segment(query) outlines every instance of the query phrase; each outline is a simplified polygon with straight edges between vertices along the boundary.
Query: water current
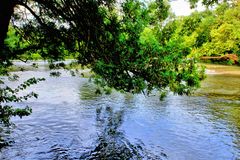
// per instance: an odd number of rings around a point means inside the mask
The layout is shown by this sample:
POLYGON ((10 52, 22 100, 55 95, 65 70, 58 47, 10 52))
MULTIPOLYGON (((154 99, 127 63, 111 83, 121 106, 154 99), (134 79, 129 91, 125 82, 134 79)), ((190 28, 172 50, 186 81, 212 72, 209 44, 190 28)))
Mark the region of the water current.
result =
MULTIPOLYGON (((12 118, 13 126, 9 129, 1 129, 2 136, 11 143, 0 150, 0 160, 44 160, 107 159, 111 160, 118 159, 151 159, 188 160, 231 160, 240 159, 240 74, 233 74, 221 73, 211 65, 208 74, 208 78, 202 82, 202 88, 197 91, 196 94, 189 97, 184 96, 169 95, 161 102, 158 95, 145 96, 141 94, 137 95, 125 94, 114 91, 109 95, 95 95, 96 87, 85 78, 76 76, 74 77, 68 73, 63 71, 61 76, 57 78, 49 76, 49 71, 44 70, 16 72, 21 77, 19 82, 9 82, 10 86, 14 87, 22 81, 32 77, 45 77, 46 81, 40 83, 23 92, 35 91, 39 94, 39 98, 15 104, 17 107, 32 106, 33 112, 30 116, 21 119, 16 117, 12 118)), ((239 68, 235 69, 240 72, 239 68)))

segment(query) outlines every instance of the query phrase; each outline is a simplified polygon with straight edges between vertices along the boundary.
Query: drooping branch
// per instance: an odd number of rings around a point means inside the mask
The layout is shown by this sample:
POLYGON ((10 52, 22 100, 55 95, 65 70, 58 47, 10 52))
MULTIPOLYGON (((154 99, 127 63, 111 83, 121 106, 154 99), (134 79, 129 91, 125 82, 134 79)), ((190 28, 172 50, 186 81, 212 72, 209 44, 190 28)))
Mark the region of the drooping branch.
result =
POLYGON ((46 25, 40 17, 35 13, 33 9, 29 7, 26 3, 22 2, 19 2, 18 5, 20 5, 26 8, 34 17, 38 22, 40 25, 45 26, 46 25))

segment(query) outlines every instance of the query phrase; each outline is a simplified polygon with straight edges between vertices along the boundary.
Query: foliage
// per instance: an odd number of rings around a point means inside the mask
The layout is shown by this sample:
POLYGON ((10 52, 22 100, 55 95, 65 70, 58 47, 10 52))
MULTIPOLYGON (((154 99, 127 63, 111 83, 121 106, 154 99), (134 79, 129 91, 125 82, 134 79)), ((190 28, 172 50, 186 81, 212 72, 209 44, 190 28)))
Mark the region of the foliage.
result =
MULTIPOLYGON (((203 78, 194 61, 186 58, 189 53, 189 47, 181 44, 181 38, 169 39, 167 30, 162 31, 162 27, 169 14, 169 6, 167 2, 162 0, 158 0, 149 4, 149 5, 137 0, 126 0, 122 5, 122 11, 113 9, 111 5, 99 5, 96 1, 82 2, 84 6, 66 3, 68 2, 56 2, 51 4, 43 2, 36 1, 36 6, 41 8, 47 15, 40 17, 35 16, 35 19, 30 20, 31 23, 27 23, 17 28, 23 34, 8 33, 15 36, 10 36, 5 40, 12 52, 16 52, 29 48, 28 53, 38 53, 41 57, 55 60, 64 59, 66 56, 66 52, 76 57, 79 63, 92 69, 95 74, 95 82, 103 87, 107 86, 118 90, 135 93, 145 92, 150 93, 153 89, 157 89, 161 92, 168 90, 178 94, 190 94, 192 90, 199 86, 199 81, 203 78), (85 4, 90 6, 84 9, 87 13, 92 12, 86 20, 86 13, 82 11, 85 4), (53 24, 53 21, 65 24, 60 26, 53 24), (40 23, 38 18, 40 18, 44 25, 40 23), (27 45, 26 42, 32 42, 27 45), (82 19, 81 23, 78 19, 82 19)), ((197 25, 196 20, 190 18, 182 29, 188 25, 197 25)), ((51 76, 60 76, 56 72, 52 72, 51 76)), ((190 28, 186 28, 182 33, 189 32, 190 28)), ((171 33, 175 29, 170 27, 169 29, 171 33)), ((24 55, 17 54, 25 60, 24 55)), ((47 0, 50 2, 54 0, 47 0)))
MULTIPOLYGON (((23 96, 19 96, 20 91, 24 90, 28 87, 39 82, 44 80, 45 79, 37 78, 31 78, 21 84, 14 89, 4 84, 4 83, 1 79, 0 96, 0 122, 2 122, 7 125, 10 124, 10 120, 9 122, 11 116, 19 116, 21 119, 21 117, 29 115, 32 111, 30 107, 28 106, 27 106, 24 108, 15 108, 9 103, 14 102, 21 102, 28 99, 33 97, 37 98, 38 96, 36 93, 32 92, 23 96)), ((14 75, 12 80, 16 80, 18 76, 14 75)))
MULTIPOLYGON (((189 48, 180 44, 180 39, 170 40, 165 32, 161 30, 162 23, 156 23, 157 21, 162 22, 166 19, 169 13, 169 6, 166 1, 159 0, 148 5, 136 0, 128 0, 121 5, 123 11, 120 16, 109 6, 99 7, 93 2, 87 4, 94 6, 96 10, 87 20, 94 23, 93 26, 89 26, 88 31, 85 31, 86 26, 79 22, 78 19, 73 19, 71 28, 63 27, 58 29, 57 26, 48 26, 47 30, 32 20, 34 28, 28 24, 23 25, 20 29, 26 34, 21 37, 28 37, 23 40, 27 40, 31 36, 31 46, 41 46, 35 50, 41 57, 63 59, 64 57, 62 50, 67 50, 73 54, 77 53, 77 58, 80 64, 90 67, 96 74, 96 82, 102 86, 108 86, 115 89, 130 92, 137 93, 145 91, 150 92, 154 89, 164 91, 169 89, 175 93, 182 94, 189 94, 194 88, 199 86, 199 81, 201 77, 194 62, 185 58, 189 53, 189 48), (49 36, 45 37, 43 32, 49 32, 49 28, 54 32, 59 33, 59 35, 49 36), (66 39, 62 36, 64 34, 76 39, 66 39), (95 18, 98 17, 96 21, 90 20, 95 18), (155 25, 154 29, 150 28, 155 25)), ((44 9, 50 12, 46 16, 52 16, 58 20, 57 14, 62 16, 61 21, 69 23, 67 18, 69 10, 64 2, 60 7, 56 4, 50 5, 43 3, 44 9), (59 13, 63 8, 67 10, 63 13, 59 13)), ((9 49, 15 48, 18 50, 15 44, 19 44, 20 35, 16 35, 15 38, 7 38, 6 43, 10 42, 9 49)), ((42 17, 43 21, 47 21, 46 25, 53 25, 50 18, 42 17)), ((71 7, 78 11, 83 8, 73 5, 71 7)), ((51 76, 56 76, 55 71, 51 76)), ((80 19, 84 15, 78 15, 80 19)))
POLYGON ((214 10, 208 10, 201 12, 193 12, 190 16, 184 17, 179 17, 176 19, 171 21, 163 28, 162 37, 167 37, 166 40, 174 39, 177 37, 181 37, 181 40, 184 46, 191 48, 191 54, 187 57, 193 57, 198 58, 202 56, 221 56, 225 54, 239 54, 240 34, 240 20, 239 22, 240 14, 240 7, 239 3, 227 4, 229 3, 224 3, 220 5, 214 10))
POLYGON ((107 85, 116 89, 134 93, 137 93, 147 91, 147 93, 151 92, 153 89, 157 89, 162 92, 166 90, 170 90, 178 94, 190 94, 193 89, 198 86, 202 76, 193 61, 185 58, 189 53, 189 49, 180 44, 178 39, 169 41, 165 45, 161 45, 158 40, 158 36, 155 32, 159 26, 152 30, 147 19, 148 13, 146 8, 141 3, 134 1, 128 1, 123 8, 125 14, 122 18, 120 32, 115 40, 115 44, 112 48, 111 52, 108 55, 114 54, 114 59, 102 57, 92 67, 94 72, 100 75, 97 83, 103 86, 107 85))
MULTIPOLYGON (((206 41, 204 37, 208 37, 209 33, 203 30, 202 34, 190 35, 201 26, 202 14, 196 14, 192 17, 183 18, 180 22, 168 19, 169 13, 169 3, 165 0, 157 0, 148 4, 140 0, 126 0, 120 5, 113 0, 93 0, 89 1, 69 0, 36 0, 28 1, 19 0, 13 1, 0 2, 0 4, 11 3, 9 11, 16 9, 12 21, 7 37, 0 37, 5 39, 5 46, 3 47, 0 40, 0 59, 1 75, 6 73, 5 68, 11 65, 11 60, 18 59, 25 61, 32 59, 39 58, 46 59, 52 62, 66 59, 66 57, 72 57, 77 60, 80 65, 91 68, 94 73, 96 83, 105 88, 106 93, 110 92, 109 88, 114 88, 121 91, 136 93, 144 92, 148 93, 156 89, 162 92, 160 99, 163 98, 168 90, 181 95, 185 94, 189 95, 191 91, 199 87, 200 80, 204 79, 203 70, 199 69, 194 60, 187 57, 193 47, 202 45, 206 41), (22 12, 19 6, 24 7, 28 12, 22 12), (191 37, 191 41, 187 42, 188 37, 191 37), (193 43, 197 38, 198 44, 193 43)), ((2 112, 7 115, 15 115, 15 113, 20 113, 10 107, 5 107, 2 112)), ((8 92, 6 96, 15 97, 18 91, 4 88, 3 93, 8 92)), ((65 65, 50 65, 50 68, 60 67, 65 68, 65 65)), ((52 72, 50 76, 60 76, 59 72, 52 72)), ((8 25, 7 19, 3 19, 4 26, 8 25)), ((14 101, 18 101, 18 99, 10 99, 9 102, 14 101)), ((197 1, 191 1, 193 5, 197 1)), ((0 31, 1 35, 5 34, 0 31)))

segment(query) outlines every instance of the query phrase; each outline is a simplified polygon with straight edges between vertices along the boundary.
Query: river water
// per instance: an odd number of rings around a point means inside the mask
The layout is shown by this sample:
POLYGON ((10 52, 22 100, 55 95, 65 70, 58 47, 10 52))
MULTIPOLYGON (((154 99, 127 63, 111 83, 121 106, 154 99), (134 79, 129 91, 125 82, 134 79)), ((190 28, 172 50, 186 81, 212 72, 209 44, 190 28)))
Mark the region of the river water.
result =
MULTIPOLYGON (((170 95, 163 101, 159 101, 159 96, 149 96, 124 94, 113 91, 111 95, 95 95, 96 87, 85 78, 72 76, 66 72, 62 72, 61 76, 57 78, 49 76, 49 71, 42 70, 32 71, 18 72, 22 81, 34 76, 39 77, 45 77, 47 80, 32 87, 27 91, 34 91, 39 94, 39 98, 16 104, 19 108, 27 105, 32 106, 33 112, 30 116, 21 119, 16 117, 11 120, 16 124, 6 131, 4 136, 7 140, 11 141, 10 145, 5 147, 0 150, 0 160, 64 160, 87 159, 107 159, 111 160, 118 159, 158 159, 181 160, 236 160, 240 158, 240 68, 230 67, 222 69, 223 66, 216 66, 210 65, 207 79, 202 82, 202 88, 197 91, 195 95, 189 97, 183 96, 170 95), (235 73, 229 72, 220 72, 224 70, 232 70, 235 73)), ((9 82, 9 86, 16 86, 19 82, 9 82)))

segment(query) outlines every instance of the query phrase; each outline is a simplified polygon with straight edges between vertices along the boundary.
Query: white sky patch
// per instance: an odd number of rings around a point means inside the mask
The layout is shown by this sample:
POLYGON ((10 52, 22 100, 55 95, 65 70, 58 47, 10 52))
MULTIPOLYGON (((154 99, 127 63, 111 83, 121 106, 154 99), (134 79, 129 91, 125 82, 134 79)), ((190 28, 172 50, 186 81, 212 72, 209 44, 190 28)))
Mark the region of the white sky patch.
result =
POLYGON ((198 3, 197 7, 193 9, 190 9, 190 5, 189 2, 188 2, 184 0, 173 0, 175 1, 171 1, 170 3, 172 11, 174 12, 176 16, 185 16, 189 15, 193 12, 197 10, 197 11, 201 11, 205 10, 205 7, 200 4, 202 3, 198 3))

